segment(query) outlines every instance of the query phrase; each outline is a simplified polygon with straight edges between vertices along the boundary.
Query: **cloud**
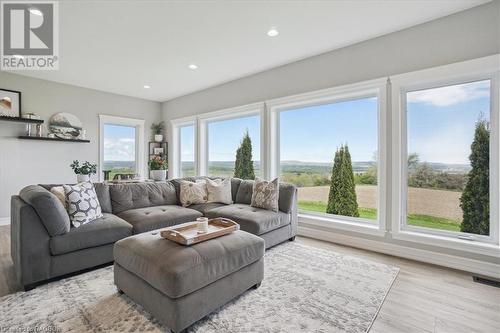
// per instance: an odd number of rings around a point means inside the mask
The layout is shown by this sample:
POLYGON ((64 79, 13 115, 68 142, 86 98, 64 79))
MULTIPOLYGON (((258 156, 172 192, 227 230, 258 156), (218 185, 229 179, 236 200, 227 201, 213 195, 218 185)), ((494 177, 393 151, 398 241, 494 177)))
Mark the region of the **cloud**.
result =
POLYGON ((104 159, 110 161, 131 161, 135 160, 135 140, 130 138, 104 138, 104 159))
POLYGON ((490 92, 490 81, 478 81, 478 82, 435 88, 410 92, 407 95, 407 101, 410 103, 422 103, 429 104, 440 107, 444 107, 470 101, 476 99, 489 96, 490 92))
POLYGON ((451 123, 434 131, 432 135, 426 136, 421 135, 413 137, 410 136, 409 151, 418 153, 421 161, 452 164, 469 164, 470 145, 473 139, 473 128, 472 130, 463 124, 459 123, 451 123))

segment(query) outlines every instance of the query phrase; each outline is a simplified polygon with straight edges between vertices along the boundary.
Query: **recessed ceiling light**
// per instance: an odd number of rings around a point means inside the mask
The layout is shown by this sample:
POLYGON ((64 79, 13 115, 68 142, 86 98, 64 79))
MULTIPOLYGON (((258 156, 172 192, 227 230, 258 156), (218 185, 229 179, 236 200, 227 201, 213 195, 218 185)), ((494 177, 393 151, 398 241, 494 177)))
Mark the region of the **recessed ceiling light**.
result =
POLYGON ((24 56, 18 54, 14 54, 13 57, 19 59, 24 59, 24 56))
POLYGON ((280 34, 279 33, 279 32, 276 27, 272 27, 268 30, 267 35, 270 37, 274 37, 280 34))
POLYGON ((149 85, 144 85, 144 87, 143 85, 144 89, 149 89, 152 87, 149 85))
POLYGON ((41 16, 43 16, 42 12, 38 9, 34 7, 30 7, 29 10, 30 13, 34 15, 41 16))
POLYGON ((190 64, 188 67, 189 69, 194 70, 198 68, 199 67, 195 64, 190 64))

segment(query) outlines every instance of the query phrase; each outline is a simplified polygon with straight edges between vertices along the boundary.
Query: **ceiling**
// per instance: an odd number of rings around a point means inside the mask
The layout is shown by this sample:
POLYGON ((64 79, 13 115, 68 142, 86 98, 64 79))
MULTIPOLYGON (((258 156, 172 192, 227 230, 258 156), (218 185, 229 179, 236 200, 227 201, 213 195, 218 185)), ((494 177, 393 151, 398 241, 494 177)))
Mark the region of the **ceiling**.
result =
POLYGON ((19 71, 20 74, 115 93, 157 101, 164 101, 291 62, 412 26, 482 4, 489 0, 404 0, 396 1, 360 0, 356 1, 140 1, 66 1, 60 3, 60 69, 56 71, 19 71), (272 38, 267 36, 267 32, 273 25, 278 29, 279 35, 272 38), (199 68, 193 71, 187 67, 193 62, 199 68), (145 89, 143 85, 150 85, 151 89, 145 89))

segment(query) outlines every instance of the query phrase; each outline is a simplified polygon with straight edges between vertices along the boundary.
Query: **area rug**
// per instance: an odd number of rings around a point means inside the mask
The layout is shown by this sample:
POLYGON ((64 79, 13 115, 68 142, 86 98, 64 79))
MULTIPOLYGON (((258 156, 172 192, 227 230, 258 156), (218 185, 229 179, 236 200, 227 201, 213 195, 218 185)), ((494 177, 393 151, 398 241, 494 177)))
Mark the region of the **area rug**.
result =
MULTIPOLYGON (((266 251, 265 257, 265 278, 260 288, 256 290, 252 289, 187 329, 191 333, 268 332, 368 332, 399 270, 395 267, 304 245, 292 241, 266 251)), ((104 268, 48 284, 27 292, 20 292, 0 298, 0 332, 14 332, 164 332, 169 331, 125 295, 119 295, 113 282, 113 267, 104 268)))

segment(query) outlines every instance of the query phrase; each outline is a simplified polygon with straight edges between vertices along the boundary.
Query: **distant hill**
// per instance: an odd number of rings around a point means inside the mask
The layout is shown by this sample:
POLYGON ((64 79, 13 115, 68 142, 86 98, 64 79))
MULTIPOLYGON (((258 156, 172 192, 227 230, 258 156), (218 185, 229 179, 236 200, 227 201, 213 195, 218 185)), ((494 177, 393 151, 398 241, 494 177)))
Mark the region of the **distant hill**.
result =
MULTIPOLYGON (((281 161, 282 172, 297 173, 330 174, 333 163, 315 162, 311 162, 291 161, 281 161)), ((459 173, 467 173, 470 169, 470 165, 464 164, 426 163, 434 170, 442 172, 459 173)), ((234 168, 234 161, 211 161, 209 164, 209 168, 215 172, 215 171, 229 174, 234 168)), ((129 168, 135 168, 135 161, 106 161, 104 164, 104 169, 107 170, 129 168)), ((353 164, 353 171, 356 173, 363 173, 376 163, 372 161, 355 161, 353 164)), ((194 162, 183 162, 182 168, 186 170, 194 169, 194 162)), ((260 162, 254 162, 254 167, 256 171, 260 170, 260 162)))
POLYGON ((135 168, 135 161, 105 161, 104 164, 104 170, 122 169, 135 168))

